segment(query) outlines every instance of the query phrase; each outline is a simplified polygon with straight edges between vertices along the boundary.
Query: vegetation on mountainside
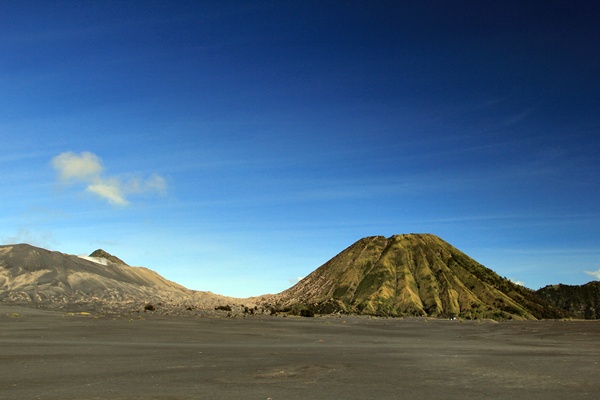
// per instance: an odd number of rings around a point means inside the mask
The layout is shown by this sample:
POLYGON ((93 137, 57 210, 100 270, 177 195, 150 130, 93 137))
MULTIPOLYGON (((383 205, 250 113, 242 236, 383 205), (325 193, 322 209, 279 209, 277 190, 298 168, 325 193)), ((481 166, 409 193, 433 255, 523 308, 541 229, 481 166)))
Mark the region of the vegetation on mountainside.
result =
POLYGON ((547 286, 538 290, 535 294, 557 307, 568 311, 574 314, 577 318, 590 319, 600 319, 600 281, 593 281, 584 285, 578 286, 564 285, 562 284, 547 286))
POLYGON ((379 236, 361 239, 329 261, 293 287, 281 293, 277 306, 284 309, 303 307, 316 313, 329 312, 342 312, 384 316, 418 316, 508 319, 527 319, 558 318, 568 315, 538 298, 534 292, 501 277, 434 235, 420 234, 407 234, 387 238, 379 236))

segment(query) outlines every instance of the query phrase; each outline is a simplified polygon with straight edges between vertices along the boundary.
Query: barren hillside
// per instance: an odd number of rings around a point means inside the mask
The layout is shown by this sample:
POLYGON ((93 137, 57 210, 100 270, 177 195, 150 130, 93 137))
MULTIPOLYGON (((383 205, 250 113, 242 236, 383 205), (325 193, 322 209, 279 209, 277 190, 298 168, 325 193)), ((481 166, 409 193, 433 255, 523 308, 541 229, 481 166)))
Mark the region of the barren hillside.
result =
POLYGON ((105 307, 123 307, 148 303, 157 303, 182 306, 207 307, 235 302, 235 299, 204 292, 193 291, 166 279, 150 269, 129 266, 115 257, 105 252, 94 252, 88 258, 51 251, 25 244, 14 245, 0 246, 0 301, 23 303, 34 303, 39 305, 56 306, 76 303, 101 305, 105 307), (112 260, 119 260, 118 264, 112 260))

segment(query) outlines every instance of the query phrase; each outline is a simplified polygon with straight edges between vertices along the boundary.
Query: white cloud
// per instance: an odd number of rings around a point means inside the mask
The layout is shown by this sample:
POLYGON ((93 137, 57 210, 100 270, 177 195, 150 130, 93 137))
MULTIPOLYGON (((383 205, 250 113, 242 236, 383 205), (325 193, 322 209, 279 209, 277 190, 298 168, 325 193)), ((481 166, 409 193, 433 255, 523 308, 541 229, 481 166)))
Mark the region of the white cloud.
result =
POLYGON ((103 167, 100 158, 94 154, 89 152, 83 152, 78 155, 71 152, 64 152, 52 159, 52 165, 57 171, 61 180, 66 181, 77 180, 86 182, 92 180, 98 179, 103 170, 103 167))
POLYGON ((162 195, 166 194, 167 184, 165 179, 161 176, 156 174, 152 174, 149 178, 145 180, 141 180, 137 178, 132 179, 123 184, 123 189, 125 192, 135 194, 135 193, 154 192, 158 193, 162 195))
POLYGON ((595 271, 583 271, 587 274, 595 278, 595 280, 600 280, 600 269, 599 269, 595 271))
POLYGON ((87 186, 86 190, 99 196, 107 200, 110 204, 115 205, 124 206, 130 204, 125 198, 120 187, 120 182, 114 179, 109 180, 101 181, 100 182, 91 184, 87 186))
POLYGON ((76 257, 83 259, 97 263, 103 265, 108 265, 108 260, 104 258, 96 257, 91 257, 84 254, 83 255, 79 255, 76 257))
POLYGON ((116 177, 105 177, 103 174, 104 168, 101 159, 96 155, 90 152, 83 152, 78 154, 71 152, 66 152, 60 154, 52 159, 51 164, 58 174, 59 179, 64 183, 71 184, 78 182, 86 184, 86 191, 95 195, 107 201, 112 205, 119 206, 125 206, 129 204, 126 196, 132 194, 150 193, 166 194, 167 188, 166 180, 161 176, 157 174, 152 174, 148 179, 134 178, 125 181, 116 177))

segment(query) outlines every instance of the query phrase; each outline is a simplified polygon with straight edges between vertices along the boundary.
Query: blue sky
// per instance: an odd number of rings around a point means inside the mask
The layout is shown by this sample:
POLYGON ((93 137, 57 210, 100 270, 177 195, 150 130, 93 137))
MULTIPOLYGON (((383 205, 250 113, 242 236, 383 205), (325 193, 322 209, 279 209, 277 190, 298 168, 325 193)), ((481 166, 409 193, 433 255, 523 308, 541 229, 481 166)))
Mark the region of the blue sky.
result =
POLYGON ((321 1, 61 2, 0 1, 0 166, 2 173, 0 243, 24 242, 72 254, 85 254, 100 247, 134 265, 145 266, 189 288, 242 297, 282 291, 363 236, 433 232, 497 273, 534 289, 553 283, 580 284, 600 277, 600 24, 600 5, 596 2, 519 1, 327 2, 321 1))

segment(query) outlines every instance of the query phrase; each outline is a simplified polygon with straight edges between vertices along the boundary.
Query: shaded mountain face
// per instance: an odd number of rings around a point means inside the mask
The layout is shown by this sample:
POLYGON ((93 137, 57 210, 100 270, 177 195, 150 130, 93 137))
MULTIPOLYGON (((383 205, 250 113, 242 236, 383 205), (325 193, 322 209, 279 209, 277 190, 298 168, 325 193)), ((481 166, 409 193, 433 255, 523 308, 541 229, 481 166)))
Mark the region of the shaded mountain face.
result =
POLYGON ((572 313, 578 318, 591 319, 600 319, 600 281, 593 281, 583 285, 566 285, 560 284, 547 286, 536 291, 536 294, 550 303, 557 307, 572 313))
POLYGON ((434 235, 422 234, 406 234, 387 238, 380 236, 361 239, 316 270, 293 287, 277 295, 265 299, 265 303, 270 303, 274 308, 283 310, 304 309, 317 313, 343 312, 387 316, 418 316, 511 319, 559 318, 568 315, 538 298, 533 291, 513 283, 501 277, 434 235))
POLYGON ((24 244, 0 246, 0 301, 46 304, 101 303, 108 306, 121 307, 127 304, 137 304, 149 302, 158 302, 176 304, 191 304, 197 307, 207 307, 227 303, 227 298, 209 293, 192 291, 166 279, 155 272, 145 268, 128 266, 119 259, 105 252, 95 252, 89 257, 80 257, 47 250, 24 244))

